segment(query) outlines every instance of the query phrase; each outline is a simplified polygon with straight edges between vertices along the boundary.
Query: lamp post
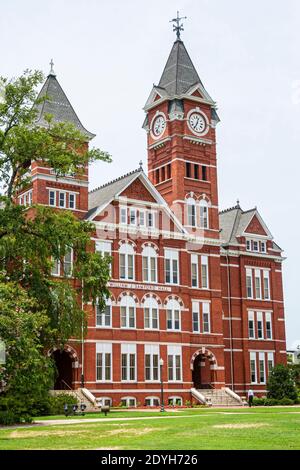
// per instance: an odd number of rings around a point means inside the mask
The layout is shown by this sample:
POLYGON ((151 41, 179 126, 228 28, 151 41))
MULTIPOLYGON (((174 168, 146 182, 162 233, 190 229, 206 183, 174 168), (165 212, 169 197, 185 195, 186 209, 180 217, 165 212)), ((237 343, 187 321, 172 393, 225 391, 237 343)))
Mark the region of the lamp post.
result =
POLYGON ((161 388, 161 403, 160 412, 164 412, 165 411, 164 406, 163 383, 163 376, 162 371, 164 363, 163 359, 161 358, 159 362, 160 366, 160 370, 161 388))

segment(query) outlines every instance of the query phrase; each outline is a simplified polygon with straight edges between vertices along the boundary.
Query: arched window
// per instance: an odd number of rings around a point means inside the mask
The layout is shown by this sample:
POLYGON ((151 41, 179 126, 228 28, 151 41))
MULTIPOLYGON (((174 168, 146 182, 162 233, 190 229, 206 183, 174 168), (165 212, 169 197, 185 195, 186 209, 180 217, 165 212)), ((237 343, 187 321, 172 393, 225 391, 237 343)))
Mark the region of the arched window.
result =
POLYGON ((209 227, 208 212, 208 204, 206 200, 205 199, 201 199, 200 204, 200 227, 206 229, 209 227))
POLYGON ((158 397, 154 397, 153 396, 149 397, 146 397, 145 400, 145 406, 154 407, 156 407, 160 405, 160 399, 158 397))
POLYGON ((130 407, 136 407, 136 398, 134 397, 124 397, 122 398, 121 399, 121 406, 130 407))
POLYGON ((135 326, 136 320, 135 322, 136 314, 136 305, 134 300, 131 296, 127 295, 127 296, 122 297, 120 305, 121 321, 121 328, 135 328, 135 326))
POLYGON ((157 300, 153 298, 149 298, 145 300, 144 305, 144 328, 147 329, 158 329, 159 327, 159 308, 157 300))
POLYGON ((96 307, 96 327, 108 328, 111 327, 111 323, 112 313, 111 315, 112 309, 112 303, 110 298, 106 300, 106 304, 104 308, 102 310, 97 302, 96 307))
POLYGON ((128 243, 123 243, 125 244, 122 244, 119 250, 119 263, 120 279, 130 280, 134 280, 134 249, 132 245, 128 243))
POLYGON ((178 396, 173 396, 168 398, 168 404, 171 406, 182 406, 182 398, 178 396))
POLYGON ((191 198, 188 198, 187 201, 187 225, 189 226, 196 227, 197 222, 196 221, 196 206, 195 199, 191 198))
POLYGON ((97 398, 96 400, 98 407, 105 406, 110 406, 111 408, 112 404, 112 398, 108 397, 99 397, 101 398, 97 398))
POLYGON ((166 307, 167 311, 167 330, 180 331, 181 327, 180 308, 180 306, 177 300, 173 299, 172 299, 170 300, 169 300, 166 307))
POLYGON ((157 254, 154 248, 150 246, 145 246, 142 252, 142 257, 143 277, 143 281, 147 282, 156 283, 157 281, 157 254))

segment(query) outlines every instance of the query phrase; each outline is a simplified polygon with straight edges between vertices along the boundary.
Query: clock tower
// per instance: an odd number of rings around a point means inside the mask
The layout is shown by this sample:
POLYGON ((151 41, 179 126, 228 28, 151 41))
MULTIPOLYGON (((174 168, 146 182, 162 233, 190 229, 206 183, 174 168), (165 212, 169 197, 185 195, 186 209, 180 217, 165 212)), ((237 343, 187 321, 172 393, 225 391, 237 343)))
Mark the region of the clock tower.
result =
POLYGON ((177 34, 177 38, 172 48, 158 85, 154 85, 144 108, 146 115, 143 127, 147 132, 148 162, 148 175, 151 181, 167 202, 182 219, 186 228, 192 230, 196 227, 204 228, 210 238, 218 238, 219 223, 218 218, 218 201, 215 127, 219 121, 216 109, 216 104, 206 90, 179 35, 182 28, 179 24, 179 18, 174 20, 178 25, 173 27, 177 34))

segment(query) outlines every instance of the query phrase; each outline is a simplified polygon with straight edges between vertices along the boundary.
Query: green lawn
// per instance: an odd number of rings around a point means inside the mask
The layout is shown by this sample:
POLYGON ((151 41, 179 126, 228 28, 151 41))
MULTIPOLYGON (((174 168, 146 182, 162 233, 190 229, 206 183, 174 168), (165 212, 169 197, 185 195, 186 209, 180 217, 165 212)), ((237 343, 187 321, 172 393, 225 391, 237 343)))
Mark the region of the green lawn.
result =
MULTIPOLYGON (((135 449, 158 449, 162 450, 181 449, 300 449, 300 408, 282 407, 280 408, 228 409, 208 409, 182 410, 176 413, 168 412, 163 416, 155 412, 148 413, 138 412, 111 412, 103 422, 86 423, 84 417, 79 424, 42 425, 27 427, 0 429, 0 449, 135 449), (132 421, 132 417, 139 418, 132 421)), ((65 420, 72 423, 72 417, 65 420)))

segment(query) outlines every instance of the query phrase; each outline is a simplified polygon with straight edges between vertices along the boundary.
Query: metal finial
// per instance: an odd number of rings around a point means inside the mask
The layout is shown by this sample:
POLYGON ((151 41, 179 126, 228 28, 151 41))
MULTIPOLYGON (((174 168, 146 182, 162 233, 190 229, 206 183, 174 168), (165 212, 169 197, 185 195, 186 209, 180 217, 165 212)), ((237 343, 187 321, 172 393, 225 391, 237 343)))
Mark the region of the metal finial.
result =
POLYGON ((139 165, 139 170, 142 171, 143 169, 143 162, 144 161, 140 160, 139 165))
POLYGON ((50 64, 50 68, 51 66, 50 70, 49 75, 53 75, 54 77, 56 75, 53 68, 54 64, 53 59, 51 59, 50 64))
POLYGON ((179 15, 179 11, 177 11, 177 16, 168 22, 177 23, 173 25, 173 31, 176 31, 177 40, 181 40, 180 36, 180 32, 183 31, 184 31, 183 24, 179 22, 184 19, 187 19, 187 17, 180 17, 179 15))

